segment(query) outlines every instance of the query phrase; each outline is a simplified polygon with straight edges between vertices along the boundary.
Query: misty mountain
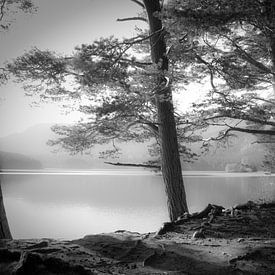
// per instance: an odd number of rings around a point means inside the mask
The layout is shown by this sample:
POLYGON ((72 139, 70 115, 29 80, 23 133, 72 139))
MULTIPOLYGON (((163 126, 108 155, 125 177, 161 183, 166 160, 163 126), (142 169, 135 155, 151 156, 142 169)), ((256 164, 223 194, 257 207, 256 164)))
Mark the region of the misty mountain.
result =
POLYGON ((51 148, 46 144, 49 139, 54 138, 54 133, 50 130, 51 124, 40 124, 29 128, 22 132, 9 135, 5 137, 0 137, 0 150, 32 156, 38 157, 42 155, 51 155, 52 148, 51 148))
POLYGON ((26 156, 21 154, 13 153, 6 152, 0 151, 0 169, 41 169, 42 167, 42 163, 37 160, 26 156))
MULTIPOLYGON (((17 153, 25 155, 31 158, 34 158, 39 160, 44 168, 55 168, 78 169, 97 169, 101 168, 112 169, 118 169, 118 167, 108 165, 103 162, 107 159, 99 158, 100 152, 104 151, 107 149, 113 149, 112 145, 97 145, 92 148, 90 154, 82 154, 72 155, 68 152, 62 150, 61 148, 51 147, 47 145, 47 141, 58 137, 51 130, 51 124, 40 124, 29 128, 23 132, 14 134, 0 138, 0 150, 13 153, 17 153)), ((143 162, 147 161, 149 157, 146 145, 142 144, 137 144, 133 142, 126 143, 120 143, 116 145, 123 150, 119 158, 112 159, 107 161, 120 162, 143 162)))

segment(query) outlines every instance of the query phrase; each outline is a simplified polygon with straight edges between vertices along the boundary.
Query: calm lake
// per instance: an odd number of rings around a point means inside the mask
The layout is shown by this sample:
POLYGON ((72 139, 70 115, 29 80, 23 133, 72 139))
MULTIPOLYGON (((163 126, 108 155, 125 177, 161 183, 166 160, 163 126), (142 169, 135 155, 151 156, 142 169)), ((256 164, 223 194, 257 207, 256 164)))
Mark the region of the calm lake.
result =
MULTIPOLYGON (((62 171, 36 171, 26 170, 1 172, 1 182, 6 210, 11 230, 14 238, 38 238, 45 237, 70 239, 83 237, 84 235, 105 232, 110 232, 122 229, 141 232, 156 231, 164 221, 168 221, 168 217, 165 194, 161 176, 147 171, 137 169, 133 170, 62 171)), ((200 211, 209 203, 219 204, 227 207, 250 200, 268 200, 275 199, 275 175, 266 175, 262 173, 233 173, 211 172, 192 172, 184 172, 184 180, 190 212, 200 211)))

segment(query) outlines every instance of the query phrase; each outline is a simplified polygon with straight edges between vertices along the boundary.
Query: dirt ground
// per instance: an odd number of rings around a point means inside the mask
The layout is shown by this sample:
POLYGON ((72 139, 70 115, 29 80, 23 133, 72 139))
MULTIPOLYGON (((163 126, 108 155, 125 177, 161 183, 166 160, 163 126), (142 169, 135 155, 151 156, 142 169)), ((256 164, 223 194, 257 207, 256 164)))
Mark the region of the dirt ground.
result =
POLYGON ((49 239, 31 240, 0 240, 0 274, 132 274, 242 274, 275 274, 275 203, 257 205, 250 202, 231 209, 223 209, 217 206, 209 205, 206 211, 197 214, 184 216, 174 223, 167 223, 157 232, 145 234, 123 231, 106 234, 90 235, 78 240, 68 241, 62 241, 49 239))

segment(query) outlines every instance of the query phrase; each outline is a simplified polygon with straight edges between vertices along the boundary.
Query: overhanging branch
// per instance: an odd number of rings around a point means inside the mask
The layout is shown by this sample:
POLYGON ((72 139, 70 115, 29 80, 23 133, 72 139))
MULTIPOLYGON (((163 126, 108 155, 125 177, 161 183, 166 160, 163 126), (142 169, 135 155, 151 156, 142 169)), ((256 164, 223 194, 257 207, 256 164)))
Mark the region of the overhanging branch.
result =
POLYGON ((135 3, 144 9, 145 7, 143 3, 137 0, 129 0, 135 3))
POLYGON ((117 20, 118 22, 129 21, 136 21, 137 20, 147 22, 147 19, 146 19, 142 17, 129 17, 127 18, 118 18, 117 20))
POLYGON ((153 165, 141 164, 125 163, 121 163, 117 162, 118 163, 108 162, 104 162, 104 163, 116 166, 126 166, 137 167, 150 168, 157 169, 161 169, 161 167, 157 165, 153 165))
POLYGON ((0 20, 1 22, 4 16, 4 11, 5 5, 7 0, 3 0, 1 5, 0 8, 0 20))
POLYGON ((228 39, 236 48, 239 53, 240 53, 240 57, 244 60, 248 62, 252 65, 259 69, 260 70, 265 73, 274 75, 274 73, 271 69, 267 67, 262 63, 253 58, 251 55, 235 42, 227 36, 225 34, 224 37, 228 39))
POLYGON ((270 135, 272 136, 275 135, 275 130, 271 130, 257 129, 251 129, 235 127, 233 127, 226 130, 227 133, 234 131, 242 132, 247 133, 255 134, 270 135))
MULTIPOLYGON (((275 127, 275 122, 273 121, 263 120, 255 118, 245 114, 238 114, 240 115, 234 114, 230 115, 222 114, 220 115, 216 115, 204 118, 202 120, 206 122, 206 121, 224 118, 234 119, 241 120, 249 122, 252 122, 264 125, 268 125, 273 126, 275 127)), ((229 125, 224 125, 227 126, 229 125)))
MULTIPOLYGON (((244 128, 239 127, 235 127, 227 125, 229 128, 224 131, 220 132, 218 136, 214 137, 207 138, 200 140, 203 142, 203 146, 207 146, 211 141, 221 141, 231 136, 235 136, 232 134, 229 133, 231 132, 241 132, 251 134, 256 134, 274 136, 275 134, 275 130, 254 129, 244 128)), ((221 126, 223 125, 218 125, 221 126)))
POLYGON ((130 39, 127 43, 126 41, 122 43, 125 44, 129 44, 134 45, 132 44, 140 43, 151 38, 158 33, 164 31, 164 28, 162 28, 154 32, 147 36, 143 37, 139 39, 133 40, 135 39, 130 39))

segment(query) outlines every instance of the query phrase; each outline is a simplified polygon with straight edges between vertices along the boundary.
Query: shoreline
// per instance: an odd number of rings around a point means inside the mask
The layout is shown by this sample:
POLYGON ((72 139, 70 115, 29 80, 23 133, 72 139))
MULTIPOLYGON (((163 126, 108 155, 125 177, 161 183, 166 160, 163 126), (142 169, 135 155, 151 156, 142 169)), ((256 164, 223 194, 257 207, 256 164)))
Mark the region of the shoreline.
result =
MULTIPOLYGON (((121 176, 125 175, 126 176, 161 176, 161 173, 152 171, 145 170, 138 168, 134 169, 91 169, 90 170, 84 169, 73 170, 69 169, 0 169, 0 175, 78 175, 105 176, 109 176, 113 175, 121 176)), ((182 171, 183 177, 275 177, 275 173, 270 173, 265 171, 247 172, 237 172, 215 171, 182 171)))

